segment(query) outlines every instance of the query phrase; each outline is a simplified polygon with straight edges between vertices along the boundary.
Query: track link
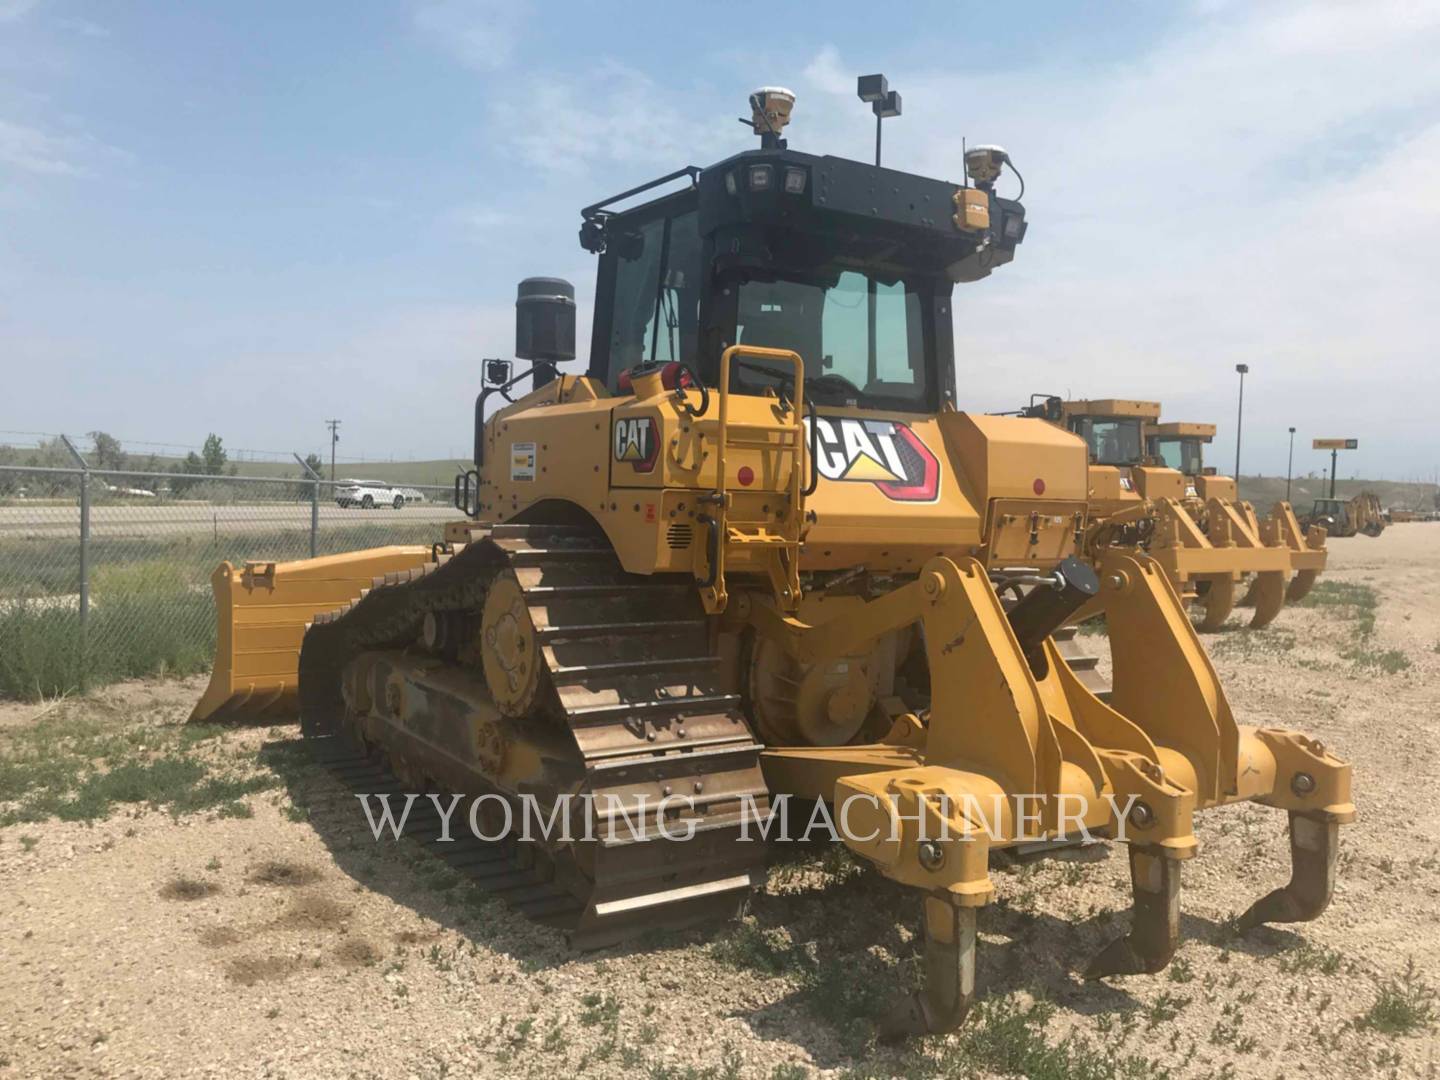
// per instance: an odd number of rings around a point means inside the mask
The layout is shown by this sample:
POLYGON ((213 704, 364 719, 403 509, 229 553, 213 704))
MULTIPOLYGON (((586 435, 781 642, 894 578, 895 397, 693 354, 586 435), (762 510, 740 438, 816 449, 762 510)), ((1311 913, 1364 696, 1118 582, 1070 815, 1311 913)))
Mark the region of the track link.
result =
MULTIPOLYGON (((578 947, 600 947, 648 930, 730 917, 763 872, 764 844, 740 841, 741 823, 750 807, 768 813, 768 794, 759 767, 760 750, 733 692, 723 684, 723 673, 694 584, 688 580, 626 575, 602 535, 564 526, 504 525, 473 531, 471 544, 414 571, 387 576, 343 609, 317 617, 302 645, 300 686, 302 730, 319 744, 356 731, 344 692, 346 666, 364 652, 413 650, 428 613, 480 613, 487 591, 501 574, 513 573, 524 598, 544 668, 534 703, 518 723, 566 727, 574 744, 574 767, 584 777, 580 793, 597 797, 594 838, 544 846, 543 858, 532 858, 534 844, 509 844, 522 865, 471 853, 487 874, 504 864, 503 880, 543 907, 555 905, 578 947), (668 818, 674 835, 685 830, 676 813, 695 820, 692 839, 664 839, 656 806, 666 797, 676 801, 668 818), (552 892, 573 898, 570 910, 539 887, 549 882, 552 892)), ((395 779, 387 764, 372 764, 367 780, 395 779)), ((341 759, 352 771, 368 766, 354 757, 341 759)), ((375 748, 388 760, 392 747, 375 748)), ((490 789, 477 773, 476 788, 490 789)))

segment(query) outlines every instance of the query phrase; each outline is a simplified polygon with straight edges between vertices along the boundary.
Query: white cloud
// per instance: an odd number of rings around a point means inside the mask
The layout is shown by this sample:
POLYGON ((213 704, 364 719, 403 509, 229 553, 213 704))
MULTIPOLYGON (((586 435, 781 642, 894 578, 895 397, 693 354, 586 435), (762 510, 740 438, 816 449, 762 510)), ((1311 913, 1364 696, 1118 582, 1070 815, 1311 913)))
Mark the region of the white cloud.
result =
POLYGON ((101 39, 110 37, 110 31, 102 25, 91 20, 77 17, 68 17, 56 20, 56 26, 62 29, 81 36, 90 38, 101 39))
POLYGON ((473 205, 457 209, 451 216, 457 222, 478 232, 486 232, 499 228, 515 224, 520 220, 517 215, 509 211, 492 206, 473 205))
MULTIPOLYGON (((896 167, 949 178, 962 176, 961 139, 1004 142, 1026 174, 1031 231, 1014 264, 956 295, 956 339, 961 402, 973 408, 1015 408, 1033 391, 1160 399, 1171 418, 1218 421, 1217 447, 1234 446, 1235 362, 1251 364, 1246 392, 1246 462, 1283 472, 1286 435, 1359 435, 1373 471, 1433 466, 1434 435, 1402 416, 1406 394, 1440 392, 1433 359, 1440 344, 1440 308, 1430 298, 1440 270, 1440 68, 1440 7, 1395 3, 1234 6, 1196 20, 1143 55, 1103 68, 911 73, 898 80, 907 113, 886 127, 886 161, 896 167)), ((868 129, 839 77, 855 67, 827 48, 811 62, 791 133, 793 145, 864 157, 868 129)))
POLYGON ((28 172, 42 175, 81 176, 88 171, 81 161, 89 149, 89 139, 52 135, 32 127, 0 120, 0 163, 28 172))
POLYGON ((22 18, 37 6, 40 0, 0 0, 0 22, 9 22, 16 21, 22 18))
POLYGON ((512 60, 522 32, 531 12, 528 4, 522 0, 420 0, 414 11, 414 24, 422 36, 454 55, 463 63, 485 73, 505 68, 512 60))
POLYGON ((735 148, 737 124, 729 114, 712 114, 697 121, 685 88, 660 85, 639 70, 607 60, 588 72, 575 75, 539 75, 519 80, 506 98, 492 103, 491 119, 503 142, 517 158, 550 172, 575 173, 597 166, 623 164, 670 171, 692 162, 704 163, 735 148))

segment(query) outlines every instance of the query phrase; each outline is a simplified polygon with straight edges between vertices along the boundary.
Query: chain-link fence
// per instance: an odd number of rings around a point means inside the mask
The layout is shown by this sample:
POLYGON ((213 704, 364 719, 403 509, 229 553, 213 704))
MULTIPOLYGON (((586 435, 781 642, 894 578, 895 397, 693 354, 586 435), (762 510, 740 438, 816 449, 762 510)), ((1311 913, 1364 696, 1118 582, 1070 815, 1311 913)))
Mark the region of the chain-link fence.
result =
POLYGON ((311 479, 286 479, 0 465, 0 697, 39 697, 122 678, 164 672, 183 674, 208 669, 216 640, 209 577, 220 561, 291 560, 397 543, 429 543, 441 538, 441 523, 454 517, 451 488, 421 485, 359 484, 311 479))

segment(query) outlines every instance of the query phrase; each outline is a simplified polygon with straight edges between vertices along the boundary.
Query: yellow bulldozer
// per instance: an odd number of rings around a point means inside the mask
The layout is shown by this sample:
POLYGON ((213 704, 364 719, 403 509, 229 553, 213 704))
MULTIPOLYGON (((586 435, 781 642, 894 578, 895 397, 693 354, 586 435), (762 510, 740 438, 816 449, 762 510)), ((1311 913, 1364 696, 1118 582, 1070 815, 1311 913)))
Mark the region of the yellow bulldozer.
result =
MULTIPOLYGON (((1291 574, 1285 595, 1286 601, 1298 601, 1308 594, 1326 564, 1325 538, 1330 533, 1322 521, 1299 522, 1289 501, 1279 500, 1274 504, 1268 517, 1259 520, 1251 504, 1238 499, 1238 486, 1235 479, 1216 475, 1216 470, 1204 465, 1204 447, 1214 441, 1215 425, 1206 423, 1168 422, 1150 425, 1146 432, 1146 450, 1150 459, 1182 472, 1187 477, 1186 506, 1203 529, 1207 529, 1213 517, 1210 500, 1215 499, 1232 504, 1243 517, 1250 530, 1267 547, 1288 549, 1291 574)), ((1258 580, 1241 604, 1254 604, 1258 580)))
POLYGON ((1127 842, 1135 898, 1133 926, 1088 965, 1091 978, 1161 970, 1178 944, 1180 864, 1197 854, 1196 811, 1251 800, 1288 813, 1294 875, 1247 910, 1241 925, 1314 919, 1329 903, 1341 824, 1351 821, 1350 767, 1304 733, 1239 724, 1162 565, 1142 550, 1107 550, 1093 568, 1077 559, 1091 531, 1085 443, 1046 422, 957 411, 951 304, 955 285, 978 282, 1013 260, 1027 230, 1024 205, 997 190, 1009 156, 998 147, 971 147, 960 184, 791 149, 783 137, 794 95, 766 87, 749 99, 760 146, 644 184, 582 210, 581 244, 598 258, 591 352, 583 375, 558 371, 575 353, 573 289, 558 279, 526 279, 517 299, 516 375, 490 364, 475 409, 474 468, 456 480, 457 519, 434 544, 216 571, 221 649, 199 715, 299 712, 303 734, 361 777, 378 760, 411 790, 471 794, 487 835, 497 835, 530 805, 543 814, 581 798, 584 829, 497 840, 551 890, 545 915, 582 946, 731 915, 765 871, 767 827, 789 799, 833 814, 839 838, 864 862, 916 891, 925 952, 923 985, 878 1020, 886 1036, 951 1030, 974 998, 977 913, 995 898, 990 853, 1089 833, 1127 842), (1105 612, 1115 664, 1108 704, 1083 686, 1051 636, 1087 603, 1105 612))
POLYGON ((1214 435, 1213 424, 1160 424, 1161 405, 1155 402, 1120 399, 1066 400, 1054 395, 1034 395, 1021 415, 1044 418, 1083 438, 1090 455, 1091 519, 1100 525, 1099 546, 1144 551, 1160 563, 1183 598, 1203 607, 1202 630, 1217 630, 1237 605, 1237 586, 1251 575, 1249 588, 1240 603, 1255 608, 1249 625, 1260 629, 1275 619, 1287 598, 1298 599, 1307 593, 1324 562, 1323 531, 1302 532, 1287 503, 1278 503, 1267 522, 1259 521, 1251 504, 1238 499, 1235 481, 1204 469, 1201 445, 1214 435))

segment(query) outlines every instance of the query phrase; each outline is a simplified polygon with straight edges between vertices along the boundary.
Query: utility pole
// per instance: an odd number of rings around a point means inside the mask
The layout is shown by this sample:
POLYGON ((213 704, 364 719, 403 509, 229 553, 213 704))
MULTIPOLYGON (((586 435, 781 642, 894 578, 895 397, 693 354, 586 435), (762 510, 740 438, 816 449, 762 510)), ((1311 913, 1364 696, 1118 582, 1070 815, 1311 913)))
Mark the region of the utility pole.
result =
POLYGON ((1235 477, 1238 497, 1240 482, 1241 442, 1241 434, 1243 423, 1243 394, 1244 378, 1249 370, 1248 364, 1236 364, 1235 369, 1240 376, 1239 397, 1237 416, 1237 433, 1236 446, 1235 477))
POLYGON ((1291 480, 1293 469, 1293 447, 1296 428, 1292 426, 1289 429, 1289 455, 1287 461, 1287 489, 1286 502, 1291 502, 1291 480))
POLYGON ((335 480, 335 462, 336 452, 335 448, 338 441, 338 428, 342 421, 338 419, 331 419, 324 422, 330 428, 331 436, 331 451, 330 478, 332 485, 335 480))

